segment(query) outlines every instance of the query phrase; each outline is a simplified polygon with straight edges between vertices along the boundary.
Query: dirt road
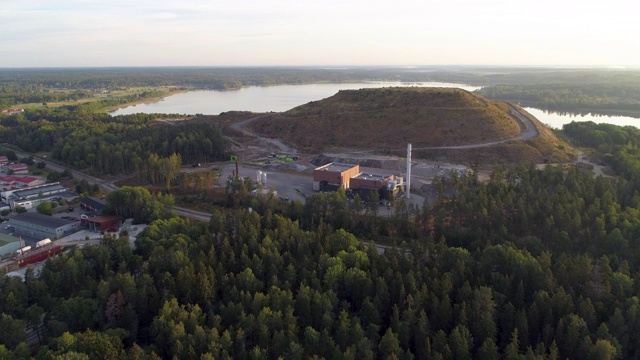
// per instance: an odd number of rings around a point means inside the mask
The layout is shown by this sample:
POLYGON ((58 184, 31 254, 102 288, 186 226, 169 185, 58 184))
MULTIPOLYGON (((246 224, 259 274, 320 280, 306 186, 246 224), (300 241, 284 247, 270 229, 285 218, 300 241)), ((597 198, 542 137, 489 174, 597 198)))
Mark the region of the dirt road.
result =
MULTIPOLYGON (((514 119, 514 121, 518 122, 522 130, 518 136, 508 139, 490 142, 479 143, 463 145, 451 146, 421 147, 414 147, 413 150, 429 150, 452 149, 469 149, 487 147, 501 144, 517 140, 526 140, 531 139, 539 135, 538 130, 530 119, 513 106, 509 105, 509 108, 514 119)), ((282 152, 290 154, 296 154, 298 150, 283 143, 281 140, 277 139, 263 137, 245 128, 248 124, 266 116, 263 115, 240 121, 231 125, 232 128, 248 136, 253 137, 259 140, 277 147, 282 152)))
POLYGON ((279 139, 269 138, 263 137, 254 132, 246 129, 245 127, 250 123, 266 116, 267 115, 259 116, 243 120, 239 122, 232 124, 231 128, 244 134, 245 135, 256 138, 256 139, 272 145, 278 148, 282 152, 288 154, 296 154, 297 150, 287 145, 279 139))
POLYGON ((526 140, 531 139, 539 135, 539 133, 532 121, 518 110, 510 105, 509 107, 513 116, 515 116, 514 120, 516 120, 520 125, 522 129, 521 133, 517 136, 509 139, 491 142, 480 143, 464 145, 452 146, 429 147, 415 148, 413 150, 427 150, 450 149, 469 149, 487 147, 501 144, 516 140, 526 140))

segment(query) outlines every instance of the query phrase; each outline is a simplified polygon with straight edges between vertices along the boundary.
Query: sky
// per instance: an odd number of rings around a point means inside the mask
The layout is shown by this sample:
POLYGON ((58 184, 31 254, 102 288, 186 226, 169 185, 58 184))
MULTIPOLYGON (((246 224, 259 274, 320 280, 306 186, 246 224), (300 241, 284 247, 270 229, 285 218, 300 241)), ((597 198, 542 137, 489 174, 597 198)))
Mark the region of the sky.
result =
POLYGON ((101 67, 124 66, 342 66, 379 65, 383 66, 454 65, 640 66, 640 46, 635 39, 640 33, 640 24, 629 0, 535 0, 367 0, 152 0, 0 0, 0 67, 101 67))

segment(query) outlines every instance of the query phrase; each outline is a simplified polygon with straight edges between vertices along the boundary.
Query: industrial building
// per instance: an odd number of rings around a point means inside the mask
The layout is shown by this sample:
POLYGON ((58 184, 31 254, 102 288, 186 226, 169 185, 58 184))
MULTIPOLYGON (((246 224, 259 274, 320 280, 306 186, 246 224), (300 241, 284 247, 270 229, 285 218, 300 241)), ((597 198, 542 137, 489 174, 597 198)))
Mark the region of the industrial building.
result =
POLYGON ((46 180, 45 178, 38 176, 14 175, 0 175, 0 188, 2 192, 13 190, 18 190, 34 186, 45 184, 46 180))
POLYGON ((62 198, 69 201, 73 199, 77 195, 68 191, 64 186, 56 182, 57 183, 45 184, 26 188, 17 190, 6 191, 2 193, 3 199, 6 202, 10 205, 13 210, 16 206, 21 206, 27 209, 36 207, 43 201, 58 200, 62 198))
POLYGON ((330 163, 314 169, 313 176, 313 190, 318 191, 330 191, 335 190, 340 187, 348 189, 352 178, 360 174, 360 169, 359 165, 336 163, 330 163))
POLYGON ((366 198, 371 192, 378 192, 381 199, 388 199, 391 193, 395 195, 403 184, 403 178, 390 174, 377 174, 369 172, 362 172, 359 165, 355 165, 338 163, 329 163, 315 169, 313 173, 313 189, 317 191, 334 191, 341 187, 346 189, 351 193, 359 193, 362 198, 366 198))
POLYGON ((9 164, 8 166, 8 170, 9 170, 14 174, 28 174, 29 169, 27 164, 23 163, 19 163, 15 164, 9 164))
POLYGON ((403 178, 390 174, 375 174, 362 172, 350 180, 350 189, 354 192, 359 194, 362 199, 368 198, 369 194, 373 192, 378 192, 379 198, 382 199, 389 199, 392 193, 395 196, 401 187, 403 178))
POLYGON ((92 213, 97 215, 101 215, 103 211, 107 204, 102 200, 91 197, 85 197, 80 200, 80 207, 87 212, 92 213))
POLYGON ((82 220, 83 226, 87 227, 90 231, 116 231, 122 225, 122 221, 121 217, 117 216, 105 215, 97 216, 82 220))
POLYGON ((15 235, 21 235, 33 239, 45 239, 43 238, 57 239, 80 230, 80 222, 67 220, 33 212, 25 212, 27 213, 17 214, 9 220, 8 224, 15 229, 15 235))

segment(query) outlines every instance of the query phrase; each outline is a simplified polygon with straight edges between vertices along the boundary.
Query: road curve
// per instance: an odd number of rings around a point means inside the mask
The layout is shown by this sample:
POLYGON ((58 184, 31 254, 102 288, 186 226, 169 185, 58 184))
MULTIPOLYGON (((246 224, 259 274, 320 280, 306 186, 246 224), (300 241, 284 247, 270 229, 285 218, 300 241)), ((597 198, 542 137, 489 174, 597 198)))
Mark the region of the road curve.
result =
POLYGON ((296 154, 297 150, 285 144, 279 139, 269 138, 263 137, 256 133, 246 129, 245 126, 252 122, 265 117, 268 115, 262 115, 260 116, 254 117, 240 121, 230 125, 231 128, 240 132, 246 135, 271 144, 278 148, 281 152, 289 154, 296 154))
POLYGON ((518 136, 508 139, 497 141, 464 145, 452 146, 422 147, 418 148, 414 147, 413 150, 427 150, 450 149, 469 149, 487 147, 501 144, 517 140, 528 140, 537 137, 539 133, 536 127, 530 119, 513 106, 509 105, 511 112, 515 117, 515 120, 524 128, 518 136))
MULTIPOLYGON (((451 146, 419 147, 414 147, 413 150, 429 150, 452 149, 469 149, 487 147, 501 144, 517 140, 528 140, 537 137, 539 133, 534 123, 518 109, 511 105, 508 106, 514 119, 521 126, 522 130, 518 136, 508 139, 490 142, 451 146)), ((232 128, 246 135, 272 144, 280 149, 280 151, 292 154, 296 154, 297 150, 288 146, 278 139, 266 138, 261 136, 254 132, 245 129, 245 126, 250 123, 266 116, 265 114, 240 121, 231 125, 232 128)))

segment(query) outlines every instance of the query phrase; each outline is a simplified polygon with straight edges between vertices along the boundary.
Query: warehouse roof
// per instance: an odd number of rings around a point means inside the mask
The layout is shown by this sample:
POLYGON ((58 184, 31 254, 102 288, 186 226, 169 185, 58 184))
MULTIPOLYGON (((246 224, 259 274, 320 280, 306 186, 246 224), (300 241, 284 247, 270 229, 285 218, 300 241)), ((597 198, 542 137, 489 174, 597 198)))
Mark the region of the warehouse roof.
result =
POLYGON ((51 184, 47 184, 40 186, 24 189, 13 192, 16 197, 23 197, 30 196, 35 194, 39 194, 40 192, 59 191, 66 190, 66 188, 58 183, 51 184))
POLYGON ((44 227, 54 229, 72 223, 72 221, 54 217, 33 212, 25 212, 27 213, 17 214, 11 219, 10 218, 10 223, 16 221, 25 222, 44 227))
POLYGON ((95 198, 89 197, 85 197, 80 200, 81 204, 85 204, 85 205, 97 210, 103 210, 106 206, 105 202, 101 200, 95 198))

